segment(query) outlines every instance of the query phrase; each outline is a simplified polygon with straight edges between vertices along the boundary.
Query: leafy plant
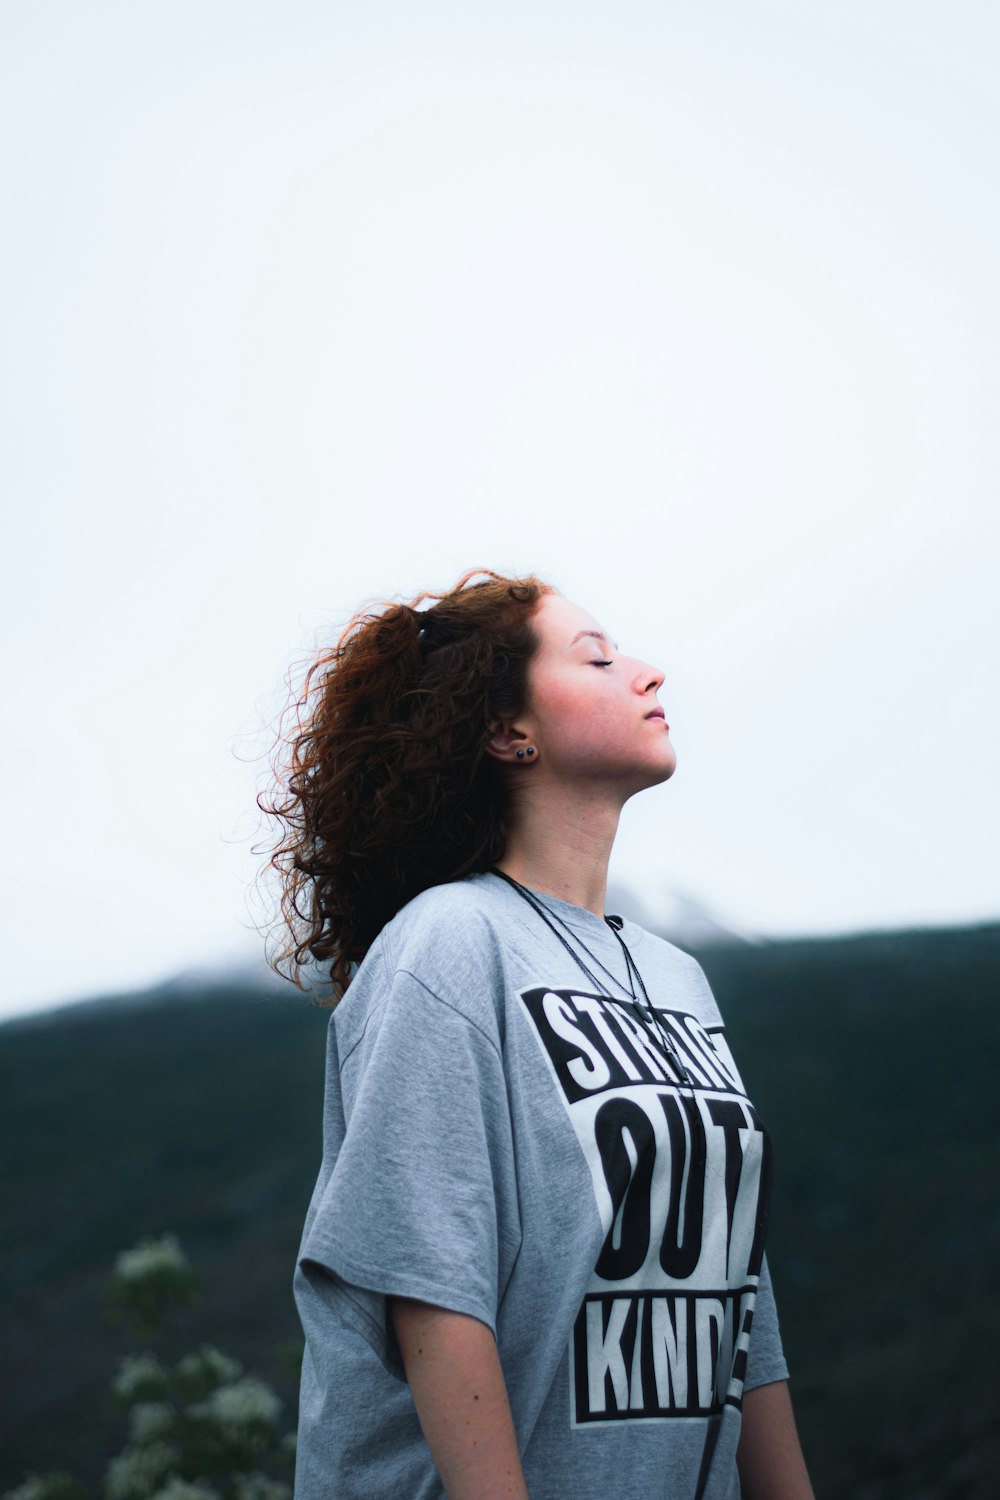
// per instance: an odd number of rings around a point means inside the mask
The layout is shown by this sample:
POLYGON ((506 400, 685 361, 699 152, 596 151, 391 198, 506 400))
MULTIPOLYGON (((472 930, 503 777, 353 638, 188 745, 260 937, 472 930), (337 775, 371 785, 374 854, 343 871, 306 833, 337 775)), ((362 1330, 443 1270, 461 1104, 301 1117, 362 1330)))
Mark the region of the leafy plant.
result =
MULTIPOLYGON (((294 1432, 280 1433, 282 1401, 266 1382, 245 1371, 241 1361, 208 1344, 168 1365, 149 1347, 123 1356, 110 1386, 115 1403, 128 1414, 127 1444, 108 1462, 103 1483, 103 1500, 290 1500, 295 1448, 294 1432)), ((168 1233, 158 1238, 146 1238, 117 1256, 107 1288, 107 1312, 125 1321, 142 1339, 162 1335, 170 1312, 198 1300, 198 1280, 176 1236, 168 1233)), ((19 1486, 4 1493, 0 1500, 90 1500, 86 1489, 65 1472, 27 1473, 19 1486)))

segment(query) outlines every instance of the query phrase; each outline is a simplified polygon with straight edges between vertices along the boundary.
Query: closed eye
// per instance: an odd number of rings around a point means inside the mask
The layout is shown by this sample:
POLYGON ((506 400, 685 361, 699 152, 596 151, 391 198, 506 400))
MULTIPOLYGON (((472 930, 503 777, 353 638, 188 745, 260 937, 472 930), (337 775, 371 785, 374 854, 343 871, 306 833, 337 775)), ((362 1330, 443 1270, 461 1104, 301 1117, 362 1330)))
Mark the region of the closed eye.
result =
POLYGON ((599 661, 593 661, 591 664, 604 667, 605 666, 609 666, 613 664, 613 662, 609 660, 610 661, 597 660, 599 661))

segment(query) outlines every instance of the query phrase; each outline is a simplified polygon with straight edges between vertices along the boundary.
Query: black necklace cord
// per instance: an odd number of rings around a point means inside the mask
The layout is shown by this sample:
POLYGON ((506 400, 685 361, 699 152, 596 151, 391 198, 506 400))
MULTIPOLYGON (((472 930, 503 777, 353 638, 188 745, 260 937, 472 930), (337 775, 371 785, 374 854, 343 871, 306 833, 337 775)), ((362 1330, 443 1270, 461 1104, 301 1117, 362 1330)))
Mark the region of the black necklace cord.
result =
POLYGON ((621 934, 620 924, 621 919, 613 919, 605 917, 605 921, 617 939, 623 950, 628 970, 634 973, 642 992, 647 1009, 652 1009, 648 994, 643 979, 621 934))
MULTIPOLYGON (((680 1081, 692 1087, 694 1082, 678 1054, 650 1001, 642 976, 619 930, 622 918, 604 916, 604 920, 617 937, 625 955, 630 997, 638 1015, 664 1051, 680 1081), (644 1005, 639 1002, 632 978, 633 972, 642 992, 644 1005)), ((490 871, 512 886, 534 909, 558 939, 599 993, 605 993, 600 982, 553 924, 545 909, 528 889, 496 867, 492 867, 490 871)), ((611 972, 556 913, 551 913, 611 980, 624 990, 626 986, 611 972)))
MULTIPOLYGON (((545 910, 529 891, 503 872, 495 868, 491 871, 509 883, 534 909, 558 939, 597 991, 603 993, 601 983, 553 924, 545 910)), ((616 983, 620 983, 610 971, 604 970, 616 983)), ((589 957, 595 957, 586 948, 589 957)), ((599 967, 604 967, 597 959, 599 967)))
POLYGON ((655 1026, 658 1038, 680 1079, 688 1085, 693 1086, 694 1081, 679 1055, 663 1025, 656 1010, 651 1003, 641 974, 617 926, 607 918, 605 918, 621 945, 625 954, 627 963, 635 975, 641 988, 646 1008, 648 1022, 655 1026))

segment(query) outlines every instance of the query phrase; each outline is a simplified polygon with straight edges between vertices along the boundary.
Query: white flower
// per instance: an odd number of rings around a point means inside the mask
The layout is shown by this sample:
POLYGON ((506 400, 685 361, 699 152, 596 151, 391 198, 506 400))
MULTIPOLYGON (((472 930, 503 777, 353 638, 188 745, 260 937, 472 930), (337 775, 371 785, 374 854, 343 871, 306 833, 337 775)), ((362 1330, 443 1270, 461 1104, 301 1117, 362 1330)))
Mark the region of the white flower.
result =
POLYGON ((140 1402, 133 1406, 129 1414, 129 1440, 134 1443, 140 1445, 155 1439, 170 1437, 174 1422, 174 1415, 169 1405, 162 1402, 140 1402))
POLYGON ((2 1500, 86 1500, 86 1493, 81 1484, 65 1471, 47 1471, 40 1474, 33 1472, 26 1472, 20 1485, 3 1493, 2 1500))
POLYGON ((220 1385, 238 1380, 243 1373, 244 1368, 240 1361, 223 1353, 211 1345, 203 1345, 198 1352, 183 1357, 177 1364, 177 1373, 184 1379, 199 1377, 206 1378, 211 1384, 220 1385))
POLYGON ((116 1257, 114 1269, 115 1275, 127 1281, 144 1279, 147 1275, 169 1271, 190 1271, 190 1264, 175 1235, 169 1233, 162 1236, 159 1240, 145 1239, 136 1246, 122 1252, 116 1257))
POLYGON ((234 1383, 222 1386, 211 1393, 206 1400, 190 1408, 191 1414, 215 1417, 223 1426, 238 1432, 263 1425, 273 1428, 279 1419, 283 1403, 273 1390, 265 1383, 253 1377, 246 1377, 234 1383))
POLYGON ((1 1500, 44 1500, 45 1490, 44 1477, 33 1474, 28 1474, 21 1484, 15 1488, 4 1492, 1 1500))
POLYGON ((220 1386, 198 1408, 220 1420, 225 1427, 238 1428, 257 1427, 262 1424, 273 1428, 282 1413, 283 1403, 265 1383, 248 1375, 245 1380, 239 1380, 230 1386, 220 1386))
POLYGON ((221 1500, 219 1492, 203 1480, 187 1481, 175 1476, 170 1479, 164 1487, 157 1491, 151 1500, 221 1500))
POLYGON ((166 1371, 155 1354, 147 1351, 133 1356, 126 1355, 122 1359, 112 1385, 114 1392, 125 1401, 131 1401, 142 1395, 160 1394, 166 1387, 166 1371))
POLYGON ((65 1476, 60 1474, 41 1474, 29 1473, 17 1487, 3 1493, 2 1500, 45 1500, 52 1491, 54 1481, 59 1485, 65 1484, 65 1476))
POLYGON ((127 1448, 117 1457, 111 1460, 105 1475, 105 1494, 108 1500, 145 1500, 157 1486, 161 1485, 181 1457, 175 1445, 160 1442, 139 1448, 127 1448))

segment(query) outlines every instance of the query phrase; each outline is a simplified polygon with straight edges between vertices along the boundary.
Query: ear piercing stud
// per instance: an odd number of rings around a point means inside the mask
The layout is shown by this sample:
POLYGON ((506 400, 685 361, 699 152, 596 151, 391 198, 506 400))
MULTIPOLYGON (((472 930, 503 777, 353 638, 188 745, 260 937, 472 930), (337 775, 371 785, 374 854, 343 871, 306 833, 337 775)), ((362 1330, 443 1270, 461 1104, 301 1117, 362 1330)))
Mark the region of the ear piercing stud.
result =
POLYGON ((530 757, 534 755, 535 751, 534 747, 527 747, 527 749, 518 749, 516 753, 517 757, 522 759, 526 756, 530 757))

